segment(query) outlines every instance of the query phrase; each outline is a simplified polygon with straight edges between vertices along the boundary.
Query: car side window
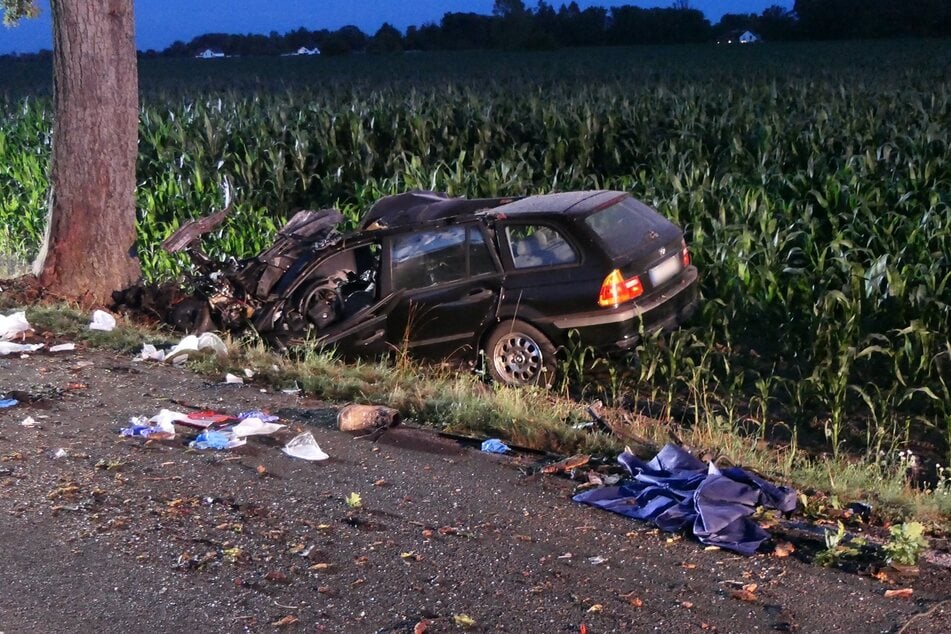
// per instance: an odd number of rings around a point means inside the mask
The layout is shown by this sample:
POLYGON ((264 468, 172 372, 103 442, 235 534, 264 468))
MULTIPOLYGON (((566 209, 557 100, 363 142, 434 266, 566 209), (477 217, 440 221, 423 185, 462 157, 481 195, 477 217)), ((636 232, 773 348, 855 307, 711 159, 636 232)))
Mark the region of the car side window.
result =
POLYGON ((545 225, 511 225, 506 228, 506 234, 513 262, 516 269, 577 263, 579 259, 578 254, 572 246, 557 229, 545 225))
POLYGON ((482 275, 488 273, 495 273, 496 269, 495 265, 490 254, 489 249, 480 230, 476 227, 470 225, 469 230, 469 273, 471 277, 482 275))
POLYGON ((466 277, 466 229, 462 227, 449 227, 417 232, 394 238, 391 244, 392 279, 394 288, 410 289, 427 287, 435 284, 456 281, 466 277))

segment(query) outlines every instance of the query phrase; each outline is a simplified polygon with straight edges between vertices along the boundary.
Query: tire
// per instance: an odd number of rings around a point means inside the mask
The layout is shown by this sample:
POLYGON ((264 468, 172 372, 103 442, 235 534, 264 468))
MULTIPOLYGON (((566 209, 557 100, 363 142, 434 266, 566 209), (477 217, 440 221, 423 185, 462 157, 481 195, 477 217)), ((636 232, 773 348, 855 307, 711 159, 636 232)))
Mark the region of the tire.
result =
POLYGON ((540 385, 548 388, 554 381, 556 349, 550 340, 536 328, 517 319, 500 323, 488 337, 484 348, 488 372, 494 381, 509 386, 540 385))

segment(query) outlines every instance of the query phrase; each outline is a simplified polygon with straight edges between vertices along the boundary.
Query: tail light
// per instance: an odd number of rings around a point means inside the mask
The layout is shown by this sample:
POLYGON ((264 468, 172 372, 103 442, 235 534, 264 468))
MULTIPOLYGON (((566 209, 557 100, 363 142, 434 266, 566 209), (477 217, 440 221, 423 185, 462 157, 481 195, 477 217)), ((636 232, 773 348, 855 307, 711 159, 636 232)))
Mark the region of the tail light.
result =
POLYGON ((606 277, 601 287, 599 297, 598 304, 603 307, 610 306, 614 306, 636 298, 643 294, 644 290, 638 275, 625 279, 619 269, 615 269, 606 277))
POLYGON ((687 268, 691 263, 691 258, 690 253, 685 240, 682 240, 681 262, 684 268, 687 268))

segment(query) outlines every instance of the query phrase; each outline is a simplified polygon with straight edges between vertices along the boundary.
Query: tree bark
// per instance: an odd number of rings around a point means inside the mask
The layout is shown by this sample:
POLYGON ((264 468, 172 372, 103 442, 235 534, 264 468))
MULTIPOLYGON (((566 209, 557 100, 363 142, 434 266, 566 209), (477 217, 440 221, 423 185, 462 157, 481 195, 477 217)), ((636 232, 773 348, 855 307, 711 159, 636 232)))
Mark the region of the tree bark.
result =
POLYGON ((134 254, 136 209, 135 199, 138 122, 138 83, 132 0, 51 0, 54 37, 54 117, 50 179, 49 215, 44 243, 33 267, 41 285, 52 295, 80 301, 83 305, 111 304, 112 292, 128 287, 139 278, 139 263, 134 254))

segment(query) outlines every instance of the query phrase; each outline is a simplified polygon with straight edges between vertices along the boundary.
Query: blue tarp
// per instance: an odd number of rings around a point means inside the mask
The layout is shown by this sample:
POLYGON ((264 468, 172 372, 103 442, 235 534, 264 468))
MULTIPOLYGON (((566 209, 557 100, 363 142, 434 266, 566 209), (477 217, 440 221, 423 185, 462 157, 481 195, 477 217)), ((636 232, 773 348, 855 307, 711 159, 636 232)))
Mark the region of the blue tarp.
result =
POLYGON ((795 490, 776 486, 738 467, 719 469, 713 464, 706 465, 679 447, 668 444, 647 464, 625 451, 617 458, 633 477, 620 485, 591 490, 576 495, 573 500, 641 520, 650 521, 663 530, 671 532, 687 529, 702 542, 750 555, 770 536, 750 518, 758 506, 789 512, 795 509, 797 497, 795 490))

